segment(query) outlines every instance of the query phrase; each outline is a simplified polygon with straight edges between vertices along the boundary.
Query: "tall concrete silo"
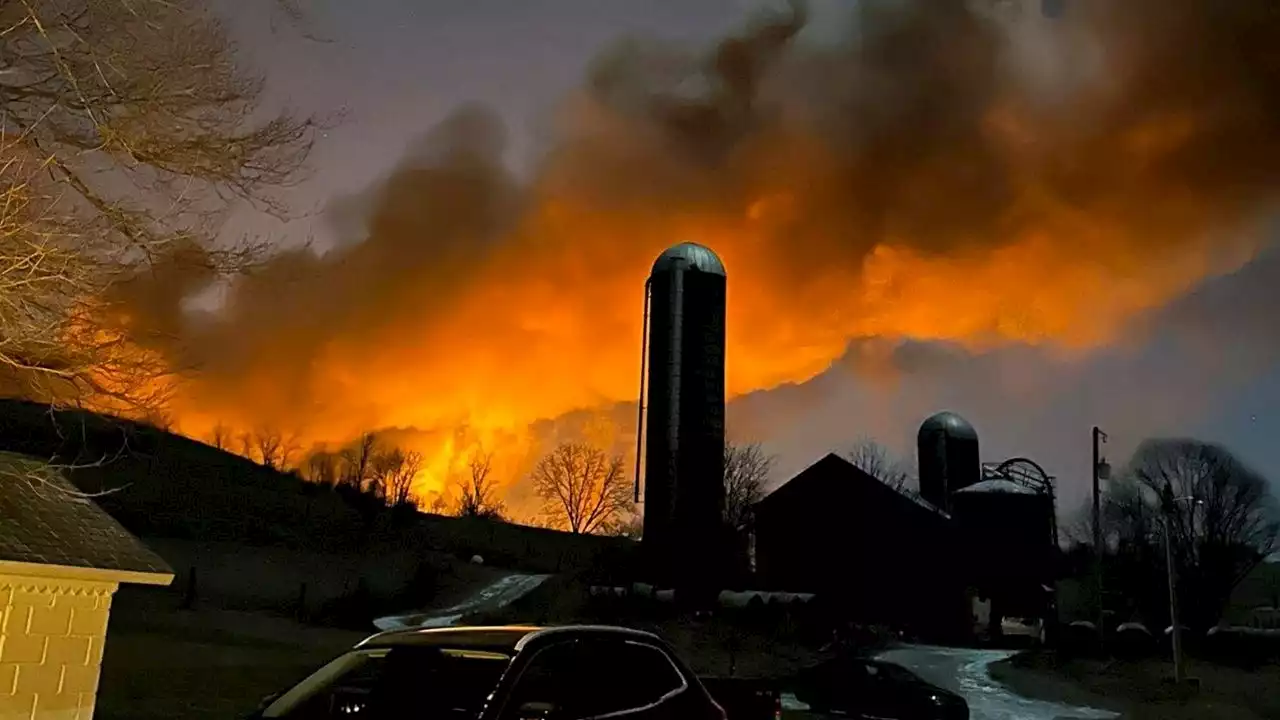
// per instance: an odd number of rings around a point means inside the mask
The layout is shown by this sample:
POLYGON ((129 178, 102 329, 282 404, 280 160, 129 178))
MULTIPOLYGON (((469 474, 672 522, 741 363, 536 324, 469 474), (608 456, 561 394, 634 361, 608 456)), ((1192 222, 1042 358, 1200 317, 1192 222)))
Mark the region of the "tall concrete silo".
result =
POLYGON ((940 509, 949 510, 951 493, 979 482, 982 478, 978 436, 975 429, 963 418, 955 413, 944 410, 925 420, 918 432, 917 458, 921 497, 940 509))
POLYGON ((647 372, 641 382, 647 381, 647 419, 645 415, 645 389, 641 387, 641 420, 645 440, 644 527, 643 543, 658 580, 678 586, 710 581, 718 567, 722 535, 723 481, 725 437, 725 351, 726 271, 714 251, 694 243, 684 243, 667 249, 657 259, 646 284, 647 372))

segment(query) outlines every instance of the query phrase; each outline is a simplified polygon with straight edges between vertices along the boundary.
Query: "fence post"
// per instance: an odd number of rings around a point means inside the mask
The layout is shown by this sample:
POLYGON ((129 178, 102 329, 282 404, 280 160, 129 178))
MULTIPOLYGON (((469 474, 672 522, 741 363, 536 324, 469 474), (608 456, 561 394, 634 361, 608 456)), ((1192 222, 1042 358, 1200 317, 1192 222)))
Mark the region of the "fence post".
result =
POLYGON ((198 590, 197 569, 195 566, 191 566, 187 576, 187 580, 179 609, 193 609, 197 600, 197 588, 198 590))
POLYGON ((307 582, 300 583, 298 595, 296 603, 296 609, 295 616, 297 620, 301 621, 305 620, 306 616, 307 582))

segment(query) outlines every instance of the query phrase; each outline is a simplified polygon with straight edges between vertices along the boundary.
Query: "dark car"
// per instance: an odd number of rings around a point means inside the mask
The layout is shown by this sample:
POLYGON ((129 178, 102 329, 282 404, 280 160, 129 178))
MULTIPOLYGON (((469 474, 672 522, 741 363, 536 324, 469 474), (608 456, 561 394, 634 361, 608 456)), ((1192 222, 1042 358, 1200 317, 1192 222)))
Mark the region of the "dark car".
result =
POLYGON ((630 720, 726 720, 726 714, 697 679, 660 638, 645 632, 621 628, 594 626, 549 628, 510 626, 506 627, 397 630, 372 636, 284 692, 269 698, 251 718, 297 720, 396 720, 453 718, 471 720, 583 720, 606 717, 630 720))
POLYGON ((796 698, 818 713, 839 712, 853 717, 880 720, 968 720, 969 711, 966 701, 957 694, 931 684, 901 666, 886 662, 859 658, 840 658, 817 665, 799 673, 792 683, 792 691, 796 698))

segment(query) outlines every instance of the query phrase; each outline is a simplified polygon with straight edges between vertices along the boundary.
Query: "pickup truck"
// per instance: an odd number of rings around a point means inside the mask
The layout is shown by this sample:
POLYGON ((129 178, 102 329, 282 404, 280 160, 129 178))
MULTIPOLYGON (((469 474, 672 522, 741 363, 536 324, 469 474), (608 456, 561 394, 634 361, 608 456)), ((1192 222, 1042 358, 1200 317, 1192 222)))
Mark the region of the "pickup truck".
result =
POLYGON ((371 636, 287 690, 267 697, 249 720, 302 720, 444 718, 460 720, 586 720, 605 717, 632 720, 775 720, 780 709, 776 692, 734 680, 711 681, 724 695, 724 703, 715 698, 663 640, 653 634, 625 628, 586 625, 547 628, 530 626, 466 627, 391 630, 371 636))

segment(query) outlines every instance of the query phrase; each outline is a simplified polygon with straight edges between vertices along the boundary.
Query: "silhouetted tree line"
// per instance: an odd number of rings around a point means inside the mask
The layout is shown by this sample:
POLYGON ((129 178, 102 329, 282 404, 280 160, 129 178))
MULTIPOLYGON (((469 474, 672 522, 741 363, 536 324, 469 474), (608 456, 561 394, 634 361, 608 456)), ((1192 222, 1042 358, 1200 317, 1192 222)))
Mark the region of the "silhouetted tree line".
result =
POLYGON ((423 465, 423 458, 420 453, 393 446, 387 447, 380 444, 374 434, 366 433, 349 446, 336 452, 319 452, 310 456, 304 465, 302 473, 305 478, 320 485, 331 487, 336 492, 354 502, 376 503, 390 507, 416 507, 413 492, 413 484, 423 465))
MULTIPOLYGON (((366 433, 342 451, 314 453, 299 462, 303 449, 295 436, 267 425, 252 432, 234 433, 221 424, 213 429, 207 442, 215 447, 241 455, 280 472, 297 472, 302 478, 334 490, 356 504, 418 507, 412 485, 424 462, 420 453, 382 445, 374 434, 366 433)), ((582 441, 568 441, 558 444, 537 461, 527 479, 542 503, 539 520, 548 527, 580 534, 608 534, 640 539, 643 521, 634 500, 624 458, 582 441)), ((727 443, 725 447, 723 523, 731 533, 745 540, 750 531, 754 505, 763 498, 775 460, 759 443, 727 443)), ((445 492, 438 494, 427 508, 433 513, 506 522, 508 512, 493 471, 493 454, 477 448, 463 470, 454 476, 445 492)), ((907 490, 909 474, 902 463, 892 459, 885 448, 872 440, 861 440, 847 455, 856 465, 895 488, 907 490)))
MULTIPOLYGON (((1118 622, 1137 620, 1167 628, 1169 612, 1165 542, 1169 544, 1174 567, 1181 624, 1202 632, 1221 620, 1235 588, 1275 550, 1280 529, 1280 509, 1267 480, 1220 445, 1193 439, 1150 439, 1141 444, 1125 468, 1104 490, 1101 515, 1104 541, 1104 600, 1118 622)), ((1087 578, 1095 555, 1091 540, 1091 524, 1087 518, 1077 527, 1066 557, 1069 571, 1087 578)))

